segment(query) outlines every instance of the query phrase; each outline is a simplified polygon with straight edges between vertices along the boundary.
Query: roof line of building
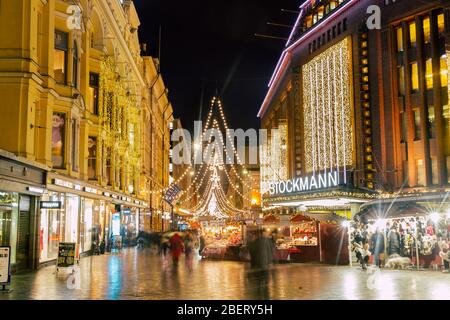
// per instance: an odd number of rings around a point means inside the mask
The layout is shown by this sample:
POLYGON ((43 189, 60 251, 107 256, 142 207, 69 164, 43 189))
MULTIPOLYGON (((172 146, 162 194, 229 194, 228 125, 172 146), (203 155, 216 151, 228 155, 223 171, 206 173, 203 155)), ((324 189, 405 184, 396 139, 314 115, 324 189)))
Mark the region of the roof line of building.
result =
MULTIPOLYGON (((269 89, 257 115, 258 117, 262 117, 267 108, 270 101, 273 93, 279 85, 279 80, 284 74, 287 65, 290 61, 292 55, 292 51, 305 41, 308 38, 313 34, 313 32, 321 28, 327 22, 355 4, 361 0, 350 0, 350 1, 334 12, 329 16, 324 19, 319 23, 314 26, 293 43, 284 49, 279 60, 268 85, 269 89)), ((303 14, 303 8, 299 15, 299 17, 303 14)), ((300 7, 302 8, 304 4, 300 7)))

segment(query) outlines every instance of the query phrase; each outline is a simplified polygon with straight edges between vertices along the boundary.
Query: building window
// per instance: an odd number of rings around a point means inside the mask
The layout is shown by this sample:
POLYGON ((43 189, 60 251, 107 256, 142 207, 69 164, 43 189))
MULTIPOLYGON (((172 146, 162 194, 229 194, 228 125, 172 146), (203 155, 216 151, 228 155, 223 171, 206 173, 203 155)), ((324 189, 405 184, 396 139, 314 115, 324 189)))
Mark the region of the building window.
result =
POLYGON ((409 186, 409 173, 408 162, 407 160, 403 160, 402 164, 403 178, 405 186, 409 186))
POLYGON ((62 84, 66 84, 67 61, 68 41, 68 34, 64 32, 56 30, 55 33, 55 37, 54 60, 54 76, 56 82, 62 84))
POLYGON ((419 79, 418 66, 417 62, 413 62, 410 66, 411 76, 411 88, 412 92, 417 92, 419 89, 419 79))
POLYGON ((398 70, 398 92, 399 96, 404 96, 405 94, 405 77, 404 68, 403 66, 399 66, 397 72, 398 70))
POLYGON ((318 18, 318 20, 321 20, 323 18, 324 14, 324 6, 320 6, 317 10, 318 18))
POLYGON ((90 73, 89 84, 89 111, 93 114, 98 115, 99 94, 99 74, 95 73, 90 73))
POLYGON ((426 68, 425 72, 426 82, 426 88, 429 89, 433 89, 433 71, 432 60, 431 58, 426 60, 426 68))
POLYGON ((450 183, 450 156, 447 156, 446 159, 447 179, 447 183, 450 183))
POLYGON ((422 159, 418 159, 416 163, 417 177, 417 185, 420 186, 424 186, 425 184, 425 183, 424 164, 422 159))
POLYGON ((439 34, 443 34, 445 31, 445 21, 444 14, 442 13, 437 16, 438 30, 439 34))
POLYGON ((403 40, 403 31, 402 27, 398 27, 397 29, 396 27, 397 46, 397 50, 398 52, 402 52, 404 51, 403 40))
POLYGON ((71 125, 72 129, 72 157, 72 171, 77 172, 78 170, 78 163, 79 145, 78 141, 79 133, 79 127, 78 122, 76 119, 72 119, 71 125))
POLYGON ((421 133, 422 135, 421 124, 420 111, 418 110, 413 110, 414 122, 414 126, 415 140, 421 140, 421 133))
POLYGON ((97 172, 96 168, 97 160, 97 138, 95 137, 91 137, 91 135, 88 139, 88 155, 89 153, 88 160, 88 178, 91 180, 96 180, 97 178, 97 172))
POLYGON ((77 88, 78 86, 78 47, 76 43, 77 42, 74 42, 73 55, 73 69, 72 74, 73 72, 72 78, 72 82, 74 87, 77 88))
POLYGON ((438 183, 438 162, 436 157, 432 157, 431 159, 432 179, 432 183, 433 185, 437 185, 438 183))
POLYGON ((446 55, 442 55, 440 59, 440 70, 441 86, 443 87, 447 87, 448 85, 448 68, 447 57, 446 55))
POLYGON ((448 97, 447 99, 444 103, 443 101, 443 109, 444 127, 444 134, 446 137, 450 135, 450 107, 448 103, 448 97))
POLYGON ((428 136, 430 139, 436 137, 436 132, 435 117, 435 113, 434 106, 428 106, 428 136))
POLYGON ((402 144, 403 143, 407 141, 407 117, 406 119, 407 115, 406 112, 402 112, 400 117, 401 127, 401 133, 400 131, 401 137, 400 136, 402 144))
POLYGON ((431 30, 430 19, 431 18, 427 17, 422 20, 423 27, 423 31, 424 41, 426 43, 430 43, 431 34, 431 30))
POLYGON ((52 119, 52 160, 54 168, 64 168, 65 140, 65 114, 59 113, 54 112, 52 119))
POLYGON ((417 43, 416 29, 416 25, 415 22, 411 22, 409 25, 409 42, 411 47, 416 47, 417 43))

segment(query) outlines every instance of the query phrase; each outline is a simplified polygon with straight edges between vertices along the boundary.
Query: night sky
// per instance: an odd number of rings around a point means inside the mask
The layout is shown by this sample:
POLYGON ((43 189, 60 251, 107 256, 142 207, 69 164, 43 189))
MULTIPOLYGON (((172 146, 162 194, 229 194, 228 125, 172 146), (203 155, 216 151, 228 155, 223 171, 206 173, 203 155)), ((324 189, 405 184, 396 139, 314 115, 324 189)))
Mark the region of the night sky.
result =
POLYGON ((184 127, 192 130, 194 120, 199 120, 201 105, 202 109, 201 119, 205 119, 209 108, 209 102, 218 89, 230 127, 235 128, 260 128, 257 113, 266 93, 268 82, 286 41, 254 37, 256 33, 288 38, 290 32, 290 28, 267 25, 267 22, 294 25, 297 15, 293 13, 282 12, 281 9, 297 10, 302 0, 229 0, 225 1, 209 0, 183 1, 153 0, 134 0, 141 21, 140 32, 140 41, 149 44, 151 56, 158 57, 158 41, 159 25, 162 30, 161 61, 161 70, 174 110, 174 117, 180 117, 184 127))

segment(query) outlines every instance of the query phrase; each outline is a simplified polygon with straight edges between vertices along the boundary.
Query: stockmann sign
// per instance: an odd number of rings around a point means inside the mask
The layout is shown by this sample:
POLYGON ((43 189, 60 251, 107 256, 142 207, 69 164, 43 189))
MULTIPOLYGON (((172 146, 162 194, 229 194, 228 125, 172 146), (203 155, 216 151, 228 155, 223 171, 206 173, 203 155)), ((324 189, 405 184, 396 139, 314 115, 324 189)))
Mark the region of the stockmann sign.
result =
POLYGON ((307 176, 284 181, 276 182, 269 184, 269 195, 286 194, 299 192, 306 191, 310 191, 327 188, 337 187, 339 183, 339 176, 337 171, 333 171, 329 172, 321 173, 315 175, 307 176))

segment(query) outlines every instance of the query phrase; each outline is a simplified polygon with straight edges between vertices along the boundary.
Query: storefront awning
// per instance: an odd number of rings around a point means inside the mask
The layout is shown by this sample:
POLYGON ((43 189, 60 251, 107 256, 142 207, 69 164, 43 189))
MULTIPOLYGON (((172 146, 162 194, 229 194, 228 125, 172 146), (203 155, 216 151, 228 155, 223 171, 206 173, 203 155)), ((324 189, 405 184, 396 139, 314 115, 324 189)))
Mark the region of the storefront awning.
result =
POLYGON ((405 195, 399 195, 396 197, 392 197, 371 201, 362 205, 361 210, 357 215, 357 216, 371 219, 401 217, 412 216, 419 216, 428 215, 435 211, 441 211, 450 209, 450 201, 449 192, 436 192, 436 193, 405 195))

